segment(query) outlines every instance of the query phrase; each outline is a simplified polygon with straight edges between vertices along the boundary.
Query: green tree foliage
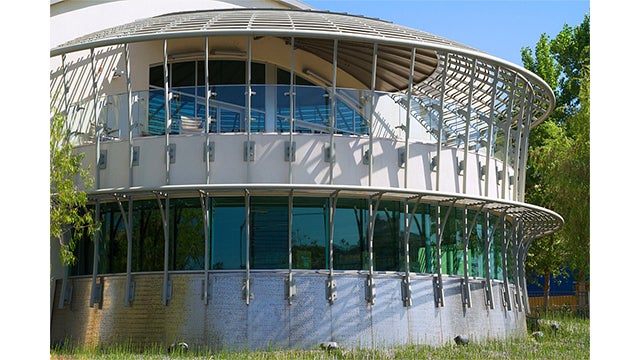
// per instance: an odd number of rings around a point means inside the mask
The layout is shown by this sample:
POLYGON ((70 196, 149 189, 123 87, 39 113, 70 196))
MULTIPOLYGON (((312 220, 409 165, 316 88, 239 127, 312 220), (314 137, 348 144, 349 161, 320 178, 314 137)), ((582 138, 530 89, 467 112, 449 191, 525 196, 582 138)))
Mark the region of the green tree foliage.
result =
POLYGON ((70 132, 65 126, 66 116, 56 111, 50 120, 50 236, 58 240, 60 244, 60 254, 63 265, 71 265, 75 263, 74 249, 77 242, 84 234, 93 235, 95 228, 92 212, 87 209, 87 198, 86 193, 80 190, 74 180, 82 181, 86 187, 91 186, 92 180, 87 169, 83 169, 81 163, 84 154, 72 154, 73 145, 69 142, 70 132))
POLYGON ((527 265, 530 276, 544 275, 545 280, 544 289, 548 296, 549 277, 559 275, 564 267, 572 271, 578 281, 584 281, 589 273, 589 222, 590 120, 590 57, 590 15, 585 15, 583 22, 575 27, 564 26, 563 30, 553 39, 542 33, 534 52, 528 47, 522 49, 522 60, 526 68, 536 73, 554 89, 557 105, 548 120, 533 129, 530 134, 526 197, 528 202, 552 209, 562 215, 565 220, 565 225, 560 232, 534 242, 529 250, 527 265))

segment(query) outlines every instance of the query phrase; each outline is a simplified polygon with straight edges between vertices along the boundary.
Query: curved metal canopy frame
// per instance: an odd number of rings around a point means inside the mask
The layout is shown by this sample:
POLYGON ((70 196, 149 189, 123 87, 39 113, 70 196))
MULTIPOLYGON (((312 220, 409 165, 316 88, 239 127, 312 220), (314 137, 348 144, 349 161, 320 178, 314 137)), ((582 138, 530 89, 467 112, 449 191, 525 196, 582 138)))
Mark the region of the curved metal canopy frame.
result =
POLYGON ((473 77, 475 98, 473 106, 477 113, 486 115, 493 111, 506 118, 515 117, 512 112, 520 109, 509 109, 507 96, 491 101, 491 95, 496 81, 509 92, 509 88, 515 85, 520 89, 530 87, 534 94, 532 113, 532 127, 547 118, 555 105, 554 93, 545 82, 536 75, 523 68, 467 46, 435 35, 377 19, 336 13, 302 10, 264 9, 227 9, 223 10, 174 13, 141 20, 86 35, 58 46, 50 50, 50 57, 92 48, 153 40, 211 36, 234 36, 241 35, 281 37, 286 41, 292 37, 296 38, 296 47, 310 52, 326 61, 331 61, 333 40, 339 40, 338 68, 344 69, 366 86, 371 83, 370 61, 374 44, 378 46, 377 53, 376 90, 389 92, 407 90, 411 50, 416 48, 413 91, 438 99, 441 87, 442 66, 445 57, 449 55, 444 98, 445 104, 458 103, 467 96, 471 69, 471 64, 475 64, 477 75, 473 77))
POLYGON ((524 231, 524 238, 532 240, 553 233, 560 229, 564 222, 563 218, 558 214, 548 209, 525 203, 480 197, 470 196, 466 194, 448 193, 410 189, 375 187, 367 187, 336 185, 277 184, 199 184, 195 185, 167 185, 156 187, 142 187, 103 189, 86 192, 91 201, 112 201, 114 194, 125 194, 130 197, 145 198, 154 198, 156 193, 162 193, 175 198, 186 197, 198 197, 202 194, 214 194, 218 196, 243 196, 247 191, 253 196, 291 196, 324 196, 329 197, 336 193, 340 197, 368 199, 373 196, 379 196, 385 200, 405 201, 409 203, 418 202, 428 204, 434 204, 455 201, 455 206, 472 210, 482 210, 498 216, 505 216, 510 219, 516 219, 522 223, 524 231))

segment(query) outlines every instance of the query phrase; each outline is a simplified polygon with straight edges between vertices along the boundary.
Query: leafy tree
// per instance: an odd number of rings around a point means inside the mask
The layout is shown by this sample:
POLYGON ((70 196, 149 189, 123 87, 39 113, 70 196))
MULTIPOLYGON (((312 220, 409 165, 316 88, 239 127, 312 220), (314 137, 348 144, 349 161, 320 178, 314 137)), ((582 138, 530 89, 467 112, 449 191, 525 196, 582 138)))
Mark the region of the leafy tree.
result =
POLYGON ((91 187, 92 181, 88 169, 83 169, 81 162, 84 154, 76 154, 72 152, 73 147, 69 140, 71 131, 65 127, 66 115, 56 111, 50 120, 50 236, 58 240, 60 244, 60 254, 63 265, 72 265, 77 261, 73 252, 78 240, 85 234, 92 236, 96 229, 92 213, 87 207, 87 198, 86 193, 80 190, 74 180, 79 179, 87 187, 91 187))
POLYGON ((522 49, 522 60, 526 68, 536 73, 554 89, 557 105, 548 120, 533 129, 530 136, 526 194, 528 202, 552 209, 562 215, 566 225, 558 233, 534 242, 529 251, 527 266, 530 275, 544 275, 545 281, 544 288, 547 299, 549 294, 550 278, 560 275, 564 267, 571 270, 579 283, 585 281, 589 273, 589 209, 590 95, 589 91, 590 79, 590 45, 590 15, 585 15, 583 22, 575 27, 564 26, 563 30, 552 40, 545 34, 541 35, 534 52, 528 47, 522 49))

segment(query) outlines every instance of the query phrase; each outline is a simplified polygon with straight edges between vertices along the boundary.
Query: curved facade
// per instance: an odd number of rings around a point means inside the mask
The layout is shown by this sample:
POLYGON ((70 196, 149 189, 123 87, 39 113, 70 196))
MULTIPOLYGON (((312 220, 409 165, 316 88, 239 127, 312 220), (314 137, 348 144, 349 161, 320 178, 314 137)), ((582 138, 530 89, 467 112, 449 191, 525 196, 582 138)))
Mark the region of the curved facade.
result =
POLYGON ((541 79, 524 69, 448 39, 376 19, 316 11, 297 1, 256 1, 247 9, 232 1, 163 3, 151 10, 111 1, 88 5, 62 1, 52 4, 52 34, 66 22, 105 13, 114 14, 110 24, 87 24, 75 34, 63 34, 51 47, 51 107, 66 114, 72 140, 96 180, 88 192, 100 230, 94 239, 84 239, 76 248, 78 263, 71 269, 60 266, 56 243, 52 242, 51 340, 90 344, 122 342, 170 344, 179 341, 216 349, 311 348, 329 340, 348 347, 379 347, 413 343, 442 345, 463 334, 479 340, 524 335, 528 306, 523 265, 531 241, 560 229, 562 218, 554 212, 523 202, 528 131, 548 116, 555 104, 552 91, 541 79))

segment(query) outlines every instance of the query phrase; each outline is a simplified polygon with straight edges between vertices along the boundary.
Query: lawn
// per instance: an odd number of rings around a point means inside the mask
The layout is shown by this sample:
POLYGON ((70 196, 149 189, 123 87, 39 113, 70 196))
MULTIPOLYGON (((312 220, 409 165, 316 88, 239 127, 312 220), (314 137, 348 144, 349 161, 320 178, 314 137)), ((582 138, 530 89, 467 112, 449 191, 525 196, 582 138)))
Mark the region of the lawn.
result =
POLYGON ((223 351, 219 352, 191 349, 185 352, 173 352, 169 354, 166 348, 155 347, 146 349, 142 352, 119 346, 103 348, 60 348, 50 349, 51 360, 90 359, 136 359, 140 360, 159 359, 266 359, 274 360, 287 359, 484 359, 590 359, 590 323, 588 319, 581 319, 569 316, 543 318, 539 319, 539 330, 543 335, 529 331, 528 337, 508 340, 494 340, 483 343, 475 343, 471 340, 468 345, 457 345, 453 342, 438 348, 427 346, 410 346, 376 350, 366 349, 302 350, 275 350, 251 352, 247 351, 233 352, 223 351), (551 325, 555 321, 558 326, 557 334, 553 331, 551 325))

